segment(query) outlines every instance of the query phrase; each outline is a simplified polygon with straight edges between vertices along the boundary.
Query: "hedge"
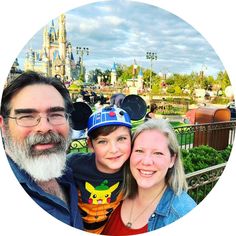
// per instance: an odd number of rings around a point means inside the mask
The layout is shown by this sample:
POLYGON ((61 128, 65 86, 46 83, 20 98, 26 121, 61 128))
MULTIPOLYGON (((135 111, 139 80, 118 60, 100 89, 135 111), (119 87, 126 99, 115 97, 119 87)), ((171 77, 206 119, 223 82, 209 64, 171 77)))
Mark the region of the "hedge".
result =
POLYGON ((230 145, 225 149, 221 151, 215 150, 214 148, 207 146, 202 146, 204 145, 196 147, 186 150, 181 150, 182 154, 182 159, 185 171, 186 174, 212 166, 223 163, 227 162, 230 155, 232 149, 232 145, 230 145))

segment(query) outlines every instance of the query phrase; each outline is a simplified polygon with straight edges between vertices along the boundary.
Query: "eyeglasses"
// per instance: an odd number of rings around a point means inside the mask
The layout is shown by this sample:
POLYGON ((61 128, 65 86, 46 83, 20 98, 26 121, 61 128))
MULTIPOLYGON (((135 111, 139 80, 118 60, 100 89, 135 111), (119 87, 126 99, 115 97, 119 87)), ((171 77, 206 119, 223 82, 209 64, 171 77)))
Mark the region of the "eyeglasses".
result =
POLYGON ((32 127, 37 126, 40 122, 42 118, 46 118, 49 123, 54 126, 61 125, 65 124, 67 122, 70 115, 70 114, 63 112, 54 112, 53 113, 49 113, 46 117, 42 117, 38 114, 25 114, 14 117, 8 116, 8 118, 15 119, 17 125, 23 127, 32 127))

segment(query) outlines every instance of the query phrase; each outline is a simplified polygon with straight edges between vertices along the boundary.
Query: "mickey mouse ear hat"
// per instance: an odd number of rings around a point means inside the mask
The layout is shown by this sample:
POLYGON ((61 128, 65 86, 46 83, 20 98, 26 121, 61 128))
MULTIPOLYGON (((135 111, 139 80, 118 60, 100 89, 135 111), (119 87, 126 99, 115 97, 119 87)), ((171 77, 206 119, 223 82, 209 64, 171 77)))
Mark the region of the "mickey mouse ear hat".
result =
POLYGON ((141 119, 145 116, 147 111, 147 107, 146 103, 143 98, 137 95, 127 95, 123 100, 121 104, 121 108, 126 111, 129 115, 131 120, 132 120, 136 121, 141 119))
POLYGON ((131 120, 127 112, 124 110, 115 106, 107 106, 109 107, 102 108, 95 112, 89 117, 88 122, 88 134, 89 136, 90 132, 100 127, 113 125, 116 126, 125 126, 129 128, 133 127, 132 126, 131 120))
POLYGON ((71 113, 72 127, 75 130, 83 130, 87 128, 87 122, 89 117, 92 113, 92 108, 91 110, 90 106, 83 102, 77 102, 73 104, 74 107, 74 111, 71 113))
POLYGON ((76 103, 76 107, 74 104, 75 111, 72 114, 72 120, 73 126, 72 124, 73 129, 81 129, 88 128, 88 134, 96 128, 110 125, 114 125, 125 126, 131 129, 132 125, 131 120, 139 120, 143 118, 146 114, 147 108, 145 101, 141 97, 137 95, 127 95, 123 100, 120 108, 115 105, 113 106, 109 106, 100 109, 92 113, 90 108, 87 104, 83 103, 76 103))

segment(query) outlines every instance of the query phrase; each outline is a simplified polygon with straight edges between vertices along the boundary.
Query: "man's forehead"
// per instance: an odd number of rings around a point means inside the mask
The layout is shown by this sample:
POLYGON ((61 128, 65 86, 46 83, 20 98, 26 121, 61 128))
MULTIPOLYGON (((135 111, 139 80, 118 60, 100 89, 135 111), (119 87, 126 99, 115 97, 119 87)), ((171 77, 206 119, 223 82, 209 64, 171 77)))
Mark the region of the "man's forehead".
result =
POLYGON ((21 108, 22 109, 26 109, 31 108, 29 109, 45 110, 49 109, 51 107, 64 107, 64 100, 62 96, 53 86, 49 85, 40 84, 36 84, 34 85, 30 85, 23 88, 18 91, 13 95, 11 100, 10 105, 12 109, 17 109, 21 108))

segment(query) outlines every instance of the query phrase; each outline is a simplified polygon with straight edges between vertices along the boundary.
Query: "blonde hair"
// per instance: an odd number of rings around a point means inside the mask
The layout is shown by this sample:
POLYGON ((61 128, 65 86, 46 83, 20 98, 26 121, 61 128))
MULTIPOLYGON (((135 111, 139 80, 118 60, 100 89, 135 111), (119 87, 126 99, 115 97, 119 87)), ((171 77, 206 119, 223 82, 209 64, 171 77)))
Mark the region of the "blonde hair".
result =
MULTIPOLYGON (((138 126, 132 137, 132 147, 137 137, 143 132, 147 130, 156 130, 166 135, 167 139, 168 137, 169 145, 168 145, 171 155, 171 157, 176 156, 175 162, 172 168, 169 169, 166 175, 166 182, 168 186, 172 188, 175 194, 179 194, 183 191, 187 191, 187 184, 186 180, 183 166, 181 158, 181 152, 180 148, 175 132, 172 127, 167 120, 161 119, 151 119, 138 126)), ((129 165, 129 161, 127 161, 124 168, 124 179, 123 188, 124 198, 126 197, 133 198, 137 193, 138 187, 136 181, 132 175, 130 169, 129 165)))

